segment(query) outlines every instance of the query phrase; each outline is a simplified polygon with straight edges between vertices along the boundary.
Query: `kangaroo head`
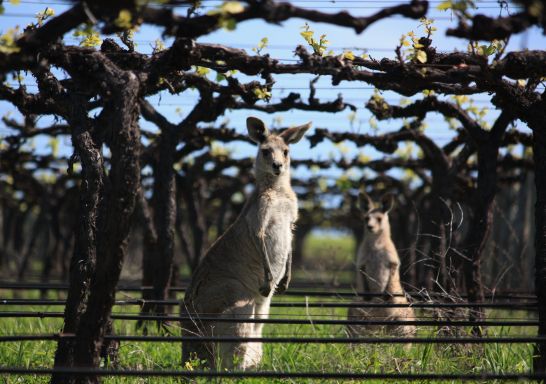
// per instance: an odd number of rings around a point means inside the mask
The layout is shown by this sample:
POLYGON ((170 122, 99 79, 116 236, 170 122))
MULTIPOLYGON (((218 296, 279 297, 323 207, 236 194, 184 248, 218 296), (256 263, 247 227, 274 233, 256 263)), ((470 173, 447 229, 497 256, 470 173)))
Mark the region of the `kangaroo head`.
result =
POLYGON ((310 123, 296 127, 289 128, 279 134, 270 133, 263 121, 255 117, 247 117, 247 127, 250 138, 260 146, 257 154, 255 167, 257 173, 273 175, 274 176, 280 176, 289 172, 290 166, 290 158, 288 145, 299 141, 312 124, 310 123))
POLYGON ((373 234, 379 234, 390 231, 390 227, 388 215, 394 204, 394 197, 390 194, 384 195, 379 204, 375 204, 371 198, 362 190, 359 195, 359 200, 360 208, 364 216, 366 232, 367 231, 373 234))

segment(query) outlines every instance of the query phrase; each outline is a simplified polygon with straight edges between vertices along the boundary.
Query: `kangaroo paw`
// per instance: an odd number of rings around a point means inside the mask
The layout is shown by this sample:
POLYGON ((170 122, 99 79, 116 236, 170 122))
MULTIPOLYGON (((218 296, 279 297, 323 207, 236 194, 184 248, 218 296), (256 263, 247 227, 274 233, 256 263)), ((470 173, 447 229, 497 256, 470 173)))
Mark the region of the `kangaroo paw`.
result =
POLYGON ((288 286, 288 280, 287 278, 283 278, 279 283, 276 288, 275 293, 280 294, 284 293, 287 290, 288 286))
POLYGON ((260 294, 265 297, 268 297, 271 292, 273 287, 271 286, 273 285, 271 280, 267 280, 260 286, 259 290, 260 294))

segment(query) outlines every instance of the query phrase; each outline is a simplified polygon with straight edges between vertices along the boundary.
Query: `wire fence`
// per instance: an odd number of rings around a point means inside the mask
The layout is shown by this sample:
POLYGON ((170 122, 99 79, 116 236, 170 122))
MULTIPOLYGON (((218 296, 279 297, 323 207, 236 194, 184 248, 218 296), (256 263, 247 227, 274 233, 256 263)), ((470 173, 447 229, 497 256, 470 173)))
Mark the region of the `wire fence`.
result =
MULTIPOLYGON (((105 335, 104 340, 139 342, 166 342, 170 343, 191 342, 249 343, 253 342, 272 343, 317 344, 513 344, 546 343, 546 337, 428 337, 298 337, 278 337, 274 336, 262 337, 220 336, 167 336, 121 335, 105 335)), ((66 334, 58 333, 56 334, 21 335, 10 335, 0 336, 0 342, 39 341, 70 339, 74 340, 77 336, 73 334, 66 334)))
MULTIPOLYGON (((516 309, 531 310, 535 310, 538 304, 534 302, 512 303, 514 302, 490 302, 478 303, 460 302, 452 303, 430 302, 397 303, 383 302, 371 302, 367 301, 353 302, 298 302, 288 301, 286 302, 272 302, 270 307, 285 308, 411 308, 496 308, 516 310, 516 309)), ((0 305, 17 305, 24 306, 33 305, 54 306, 65 305, 65 300, 51 300, 45 299, 41 300, 35 299, 0 299, 0 305)), ((114 305, 137 305, 141 306, 145 304, 166 305, 180 305, 181 301, 171 300, 117 300, 114 305)))
MULTIPOLYGON (((322 281, 310 281, 296 282, 291 284, 292 289, 282 294, 282 296, 319 296, 342 297, 353 297, 357 296, 366 297, 385 297, 385 293, 354 292, 351 284, 333 284, 322 281)), ((0 289, 13 290, 42 290, 63 291, 69 288, 68 283, 32 283, 10 282, 0 282, 0 289)), ((483 295, 487 299, 536 299, 535 293, 513 291, 515 292, 500 292, 490 293, 483 295)), ((403 294, 389 294, 386 296, 407 296, 419 298, 429 297, 432 298, 447 298, 452 296, 442 292, 410 291, 403 294)), ((151 286, 143 286, 132 283, 120 283, 117 288, 118 292, 124 291, 133 292, 151 291, 155 288, 151 286)), ((188 282, 182 282, 183 285, 167 287, 168 292, 185 292, 188 282)), ((457 297, 461 299, 467 298, 467 295, 458 295, 457 297)))
MULTIPOLYGON (((539 324, 538 320, 484 320, 480 321, 460 320, 348 320, 326 319, 305 319, 283 318, 260 318, 222 317, 204 316, 196 315, 192 316, 158 315, 124 314, 115 313, 111 315, 111 320, 146 321, 196 321, 202 323, 246 323, 269 324, 312 325, 360 325, 364 326, 368 325, 395 326, 402 325, 425 326, 447 326, 454 327, 479 326, 483 327, 538 326, 539 324)), ((0 311, 0 318, 63 318, 65 313, 59 312, 12 312, 0 311)))
MULTIPOLYGON (((524 292, 505 292, 486 295, 486 302, 472 303, 466 302, 464 296, 452 297, 442 293, 414 292, 404 295, 413 298, 414 302, 407 304, 399 304, 386 301, 374 302, 367 299, 381 298, 387 299, 396 295, 362 293, 350 291, 350 286, 328 288, 322 283, 307 282, 294 285, 300 288, 286 292, 284 300, 271 303, 272 308, 305 308, 304 314, 275 312, 270 318, 217 317, 213 314, 204 313, 190 314, 182 310, 181 315, 126 312, 120 312, 120 308, 128 308, 132 306, 159 305, 167 308, 180 306, 183 302, 177 299, 155 300, 132 298, 115 301, 116 310, 111 316, 112 321, 150 321, 183 325, 185 321, 203 325, 217 323, 251 323, 272 325, 327 326, 338 327, 336 332, 319 334, 305 333, 298 329, 297 336, 293 333, 284 334, 274 330, 274 336, 244 337, 229 335, 180 335, 176 334, 158 335, 112 334, 105 336, 105 341, 155 343, 208 342, 213 343, 248 343, 338 345, 528 345, 546 345, 546 336, 510 335, 496 336, 495 332, 481 337, 468 335, 455 337, 438 332, 426 337, 364 336, 341 332, 339 327, 366 326, 396 327, 400 326, 437 327, 438 331, 447 327, 496 327, 520 329, 541 326, 534 314, 538 306, 535 294, 524 292), (364 319, 345 315, 309 313, 307 309, 392 308, 409 308, 419 309, 411 319, 391 319, 371 314, 364 319), (469 320, 468 315, 471 311, 479 309, 527 311, 524 318, 497 317, 486 320, 469 320), (451 313, 447 319, 434 313, 426 314, 428 310, 464 311, 451 313), (305 301, 297 300, 296 297, 305 297, 305 301)), ((367 379, 386 380, 484 381, 545 380, 546 374, 529 372, 520 373, 498 372, 466 373, 336 372, 252 371, 225 371, 156 369, 152 370, 116 369, 18 367, 0 366, 0 375, 51 375, 55 373, 71 375, 101 376, 178 377, 190 378, 247 379, 253 378, 276 379, 363 380, 367 379)), ((63 319, 64 312, 49 310, 37 311, 31 306, 60 307, 66 304, 65 299, 40 299, 0 298, 0 319, 13 318, 63 319), (19 306, 30 309, 25 311, 10 309, 19 306)), ((74 340, 77 335, 64 333, 46 333, 42 334, 14 334, 0 335, 0 343, 45 342, 57 342, 61 340, 74 340)), ((14 293, 22 290, 65 291, 69 285, 62 283, 24 283, 0 282, 0 289, 14 293)), ((152 288, 129 283, 119 284, 118 292, 146 292, 152 288)), ((185 291, 186 285, 169 288, 172 293, 181 293, 185 291)))
POLYGON ((450 381, 457 380, 461 381, 492 380, 506 381, 529 380, 541 380, 546 379, 546 374, 528 373, 482 373, 462 374, 388 373, 346 372, 290 372, 268 371, 206 371, 196 370, 192 371, 172 370, 131 370, 72 368, 59 368, 53 369, 0 367, 0 373, 24 375, 50 375, 54 373, 75 375, 98 376, 178 377, 193 378, 212 378, 237 379, 241 378, 292 379, 348 380, 392 380, 396 382, 403 380, 425 380, 450 381))

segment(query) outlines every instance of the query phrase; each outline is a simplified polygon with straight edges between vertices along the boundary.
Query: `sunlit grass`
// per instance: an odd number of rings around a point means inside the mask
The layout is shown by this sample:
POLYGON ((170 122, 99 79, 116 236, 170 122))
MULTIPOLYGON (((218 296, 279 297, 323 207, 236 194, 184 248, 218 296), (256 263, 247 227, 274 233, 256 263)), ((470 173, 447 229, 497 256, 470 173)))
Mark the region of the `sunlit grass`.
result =
MULTIPOLYGON (((431 373, 526 372, 530 370, 532 355, 532 344, 497 344, 477 345, 415 344, 410 346, 397 344, 365 345, 333 344, 293 344, 266 344, 260 370, 287 371, 299 372, 310 371, 340 372, 405 373, 431 373)), ((181 347, 179 343, 121 342, 120 353, 120 369, 181 369, 181 347)), ((30 367, 52 367, 56 343, 51 341, 9 342, 0 344, 0 365, 5 366, 30 367)), ((62 325, 62 319, 40 318, 0 318, 0 335, 25 334, 47 334, 58 332, 62 325)), ((344 326, 334 325, 267 325, 264 329, 264 336, 346 337, 344 326)), ((342 308, 272 308, 271 318, 295 317, 300 318, 345 318, 346 310, 342 308)), ((492 327, 488 329, 488 337, 515 335, 536 335, 535 327, 512 327, 508 328, 492 327)), ((105 383, 178 382, 174 379, 158 378, 107 378, 105 383)), ((115 321, 115 334, 137 334, 136 323, 132 321, 115 321)), ((488 311, 493 318, 527 318, 533 315, 523 311, 488 311)), ((3 311, 61 311, 61 307, 22 307, 6 306, 3 311)), ((417 336, 435 338, 437 329, 433 327, 421 327, 417 336)), ((138 306, 116 306, 115 312, 138 312, 138 306)), ((164 330, 158 330, 154 323, 148 323, 148 335, 164 334, 164 330)), ((37 383, 48 382, 46 377, 25 377, 23 382, 37 383)), ((168 329, 172 335, 180 335, 179 325, 173 322, 168 329)), ((19 382, 15 376, 2 378, 6 383, 19 382)), ((273 382, 265 379, 253 379, 248 382, 273 382)), ((279 300, 302 300, 292 297, 279 297, 279 300)), ((310 298, 312 302, 318 299, 310 298)))
MULTIPOLYGON (((269 371, 312 372, 425 373, 470 373, 489 372, 504 373, 527 372, 531 369, 533 348, 532 344, 491 344, 481 345, 417 344, 410 345, 392 344, 371 345, 278 343, 265 345, 262 363, 258 369, 269 371)), ((351 265, 354 255, 354 244, 349 237, 310 236, 307 241, 305 258, 314 262, 315 270, 294 271, 297 278, 322 278, 326 281, 350 282, 352 278, 351 265)), ((122 342, 120 348, 120 369, 181 370, 181 343, 122 342)), ((0 365, 18 367, 52 367, 56 345, 55 341, 0 342, 0 365)), ((62 327, 62 319, 52 318, 0 318, 0 335, 31 334, 49 334, 59 332, 62 327)), ((296 337, 346 337, 345 327, 337 325, 305 325, 265 324, 263 336, 296 337)), ((347 310, 343 308, 272 308, 271 318, 345 319, 347 310)), ((487 337, 536 335, 536 327, 490 327, 487 337)), ((487 316, 491 319, 536 319, 535 313, 525 311, 487 310, 487 316)), ((180 378, 131 378, 115 377, 103 379, 105 383, 180 383, 180 378)), ((49 377, 15 376, 0 377, 0 383, 48 383, 49 377)), ((135 321, 114 321, 114 332, 121 335, 140 334, 135 321)), ((158 328, 154 322, 147 322, 148 335, 180 335, 180 329, 177 323, 171 323, 167 330, 158 328)), ((62 312, 63 306, 4 306, 1 311, 47 311, 62 312)), ((0 289, 0 298, 41 298, 40 291, 18 292, 0 289)), ((292 380, 252 379, 244 382, 256 383, 295 382, 313 383, 317 380, 292 380)), ((437 327, 420 327, 418 337, 437 337, 437 327)), ((114 313, 139 313, 139 306, 115 306, 114 313)), ((140 298, 137 292, 122 292, 117 295, 118 299, 140 298)), ((304 297, 278 296, 275 301, 305 301, 304 297)), ((46 296, 50 299, 64 299, 64 293, 49 291, 46 296)), ((307 301, 341 301, 337 298, 324 298, 309 297, 307 301)), ((430 310, 417 310, 418 316, 432 316, 430 310)), ((239 382, 242 380, 222 380, 216 382, 239 382)), ((173 307, 173 314, 178 314, 178 307, 173 307)), ((206 378, 196 382, 210 382, 206 378)), ((468 326, 464 332, 470 333, 468 326)))

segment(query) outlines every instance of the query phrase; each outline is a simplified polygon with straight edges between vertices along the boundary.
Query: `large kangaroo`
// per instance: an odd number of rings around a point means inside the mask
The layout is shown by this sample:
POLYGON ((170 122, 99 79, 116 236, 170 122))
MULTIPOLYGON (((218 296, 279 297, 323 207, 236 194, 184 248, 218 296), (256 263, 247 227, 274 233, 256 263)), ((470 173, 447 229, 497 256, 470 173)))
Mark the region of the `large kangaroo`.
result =
MULTIPOLYGON (((391 238, 391 234, 388 213, 394 205, 392 194, 384 196, 378 208, 374 208, 374 203, 364 191, 359 194, 360 207, 366 224, 364 238, 359 248, 357 258, 357 288, 359 292, 365 292, 381 294, 385 294, 384 298, 372 298, 371 303, 409 304, 399 278, 400 261, 394 244, 391 238)), ((348 315, 349 320, 415 320, 415 315, 412 307, 380 308, 350 308, 348 315)), ((416 327, 412 325, 400 325, 398 326, 388 326, 387 330, 395 334, 405 336, 415 335, 416 327)), ((350 334, 355 335, 363 334, 382 328, 378 326, 365 326, 353 325, 348 328, 350 334)))
MULTIPOLYGON (((298 212, 297 197, 290 185, 290 159, 288 145, 299 141, 310 127, 310 123, 297 127, 290 128, 279 134, 271 134, 262 121, 254 117, 248 117, 247 122, 249 137, 260 146, 255 163, 256 188, 237 219, 212 245, 195 271, 185 296, 181 312, 183 316, 192 316, 192 321, 182 321, 184 336, 224 336, 261 337, 263 325, 258 323, 210 322, 200 321, 199 317, 262 319, 268 317, 271 299, 276 287, 276 292, 284 292, 290 282, 292 231, 298 212)), ((260 362, 262 355, 262 343, 220 342, 183 342, 183 363, 196 358, 205 360, 212 369, 238 367, 244 369, 255 366, 260 362)))

